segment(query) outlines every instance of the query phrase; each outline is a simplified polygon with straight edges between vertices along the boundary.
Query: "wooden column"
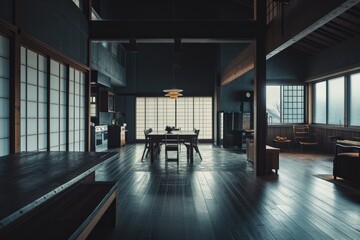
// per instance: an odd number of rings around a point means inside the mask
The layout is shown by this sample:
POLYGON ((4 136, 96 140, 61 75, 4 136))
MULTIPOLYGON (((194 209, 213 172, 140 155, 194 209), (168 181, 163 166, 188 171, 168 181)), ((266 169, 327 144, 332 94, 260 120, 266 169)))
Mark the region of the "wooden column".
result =
MULTIPOLYGON (((91 40, 88 36, 88 53, 87 64, 90 69, 86 72, 85 78, 86 82, 85 99, 85 109, 87 110, 85 113, 85 137, 86 135, 85 144, 85 151, 89 152, 91 149, 90 142, 91 144, 90 120, 91 122, 90 115, 90 106, 91 86, 90 87, 91 80, 91 55, 91 40)), ((90 23, 91 19, 92 7, 92 0, 84 0, 83 3, 83 12, 85 16, 89 23, 90 23)))
MULTIPOLYGON (((18 29, 16 30, 11 40, 10 49, 10 153, 15 153, 20 152, 21 148, 20 125, 20 89, 20 60, 21 56, 20 52, 21 46, 21 37, 18 29)), ((19 0, 14 0, 14 25, 19 29, 20 21, 19 0)))
POLYGON ((255 53, 254 86, 254 121, 255 131, 254 136, 255 156, 254 154, 255 161, 256 175, 264 175, 266 172, 266 157, 265 153, 266 139, 267 128, 266 109, 266 51, 265 47, 266 43, 265 37, 266 23, 266 5, 265 0, 256 0, 255 13, 257 25, 256 49, 255 53))

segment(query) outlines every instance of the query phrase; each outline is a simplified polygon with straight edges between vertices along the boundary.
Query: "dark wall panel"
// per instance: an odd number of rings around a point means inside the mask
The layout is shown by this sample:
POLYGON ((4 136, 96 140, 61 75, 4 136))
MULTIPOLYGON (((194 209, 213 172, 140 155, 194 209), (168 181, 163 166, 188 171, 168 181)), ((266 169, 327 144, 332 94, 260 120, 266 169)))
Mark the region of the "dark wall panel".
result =
POLYGON ((335 148, 333 143, 331 143, 329 137, 332 136, 340 136, 344 138, 344 139, 348 139, 350 140, 354 137, 360 137, 360 129, 339 128, 333 127, 334 128, 312 125, 311 128, 313 132, 317 134, 319 143, 319 145, 318 149, 323 152, 328 153, 334 153, 335 148))
MULTIPOLYGON (((319 144, 315 147, 307 149, 304 148, 304 151, 319 151, 324 153, 333 154, 335 150, 335 144, 330 141, 330 136, 340 136, 346 139, 351 139, 354 137, 360 137, 360 129, 355 129, 341 128, 331 127, 333 128, 323 126, 311 125, 310 127, 310 131, 316 134, 319 144)), ((294 143, 292 125, 274 126, 269 125, 268 129, 268 133, 267 144, 273 146, 277 145, 271 141, 277 136, 282 136, 292 140, 293 141, 292 146, 292 150, 300 151, 300 147, 294 143)))
POLYGON ((26 0, 20 0, 21 18, 21 27, 22 31, 26 32, 51 46, 83 64, 87 64, 87 57, 88 31, 89 33, 87 21, 78 7, 71 0, 53 0, 49 1, 45 0, 34 0, 30 1, 26 0))
MULTIPOLYGON (((111 52, 104 47, 99 43, 92 43, 91 46, 92 51, 91 66, 94 70, 95 69, 100 72, 104 75, 111 79, 110 81, 111 85, 116 86, 125 86, 126 81, 125 76, 125 68, 119 64, 119 62, 113 56, 111 52)), ((103 85, 107 86, 106 84, 103 85)))
POLYGON ((307 57, 295 51, 291 50, 285 50, 271 58, 267 62, 267 84, 297 84, 302 83, 306 76, 306 67, 307 57))
POLYGON ((0 18, 6 20, 8 22, 13 23, 13 0, 0 0, 0 18))
MULTIPOLYGON (((283 126, 278 125, 274 126, 270 125, 268 126, 267 139, 267 144, 271 146, 277 147, 278 145, 273 142, 273 139, 277 136, 285 137, 293 141, 293 130, 292 125, 281 125, 283 126)), ((281 147, 280 145, 279 147, 281 147)))
POLYGON ((119 0, 101 0, 94 6, 103 19, 183 19, 189 20, 190 19, 253 19, 253 9, 245 6, 239 2, 232 0, 228 0, 208 1, 204 0, 190 1, 183 0, 161 1, 149 1, 127 0, 117 1, 119 0))
POLYGON ((220 88, 220 107, 219 111, 230 112, 239 112, 240 110, 241 95, 240 92, 243 91, 250 90, 248 91, 253 91, 253 76, 252 72, 247 72, 247 73, 243 75, 239 78, 228 84, 220 88))
POLYGON ((217 54, 216 45, 212 44, 183 44, 180 52, 174 53, 173 44, 138 44, 138 52, 128 54, 127 59, 127 83, 125 88, 117 88, 119 93, 124 94, 163 96, 162 90, 171 87, 175 81, 177 87, 183 89, 184 96, 213 96, 217 70, 216 65, 217 54), (174 72, 172 68, 176 65, 174 72))

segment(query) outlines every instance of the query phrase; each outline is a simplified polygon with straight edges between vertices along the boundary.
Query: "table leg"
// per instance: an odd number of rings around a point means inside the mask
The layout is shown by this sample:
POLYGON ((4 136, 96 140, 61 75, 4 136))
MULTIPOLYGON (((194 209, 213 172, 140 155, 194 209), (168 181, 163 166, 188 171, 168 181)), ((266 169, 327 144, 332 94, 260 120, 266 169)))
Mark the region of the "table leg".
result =
POLYGON ((154 159, 154 141, 152 137, 150 137, 149 140, 150 156, 151 158, 151 163, 153 163, 154 159))
POLYGON ((190 142, 190 161, 193 162, 193 140, 191 137, 190 142))

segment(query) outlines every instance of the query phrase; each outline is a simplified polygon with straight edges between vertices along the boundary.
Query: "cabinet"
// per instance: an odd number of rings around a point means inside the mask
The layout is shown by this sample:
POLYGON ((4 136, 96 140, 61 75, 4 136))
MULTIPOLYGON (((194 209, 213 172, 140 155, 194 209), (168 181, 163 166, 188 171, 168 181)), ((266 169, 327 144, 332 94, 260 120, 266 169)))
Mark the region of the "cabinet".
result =
POLYGON ((100 112, 114 112, 115 110, 115 94, 111 92, 107 91, 101 91, 100 94, 100 112))
POLYGON ((113 125, 109 125, 108 128, 108 147, 111 148, 117 148, 125 145, 126 143, 126 133, 125 126, 113 125))
POLYGON ((242 113, 238 112, 225 112, 223 116, 223 147, 232 147, 237 146, 241 148, 241 144, 242 144, 241 140, 242 120, 242 113))

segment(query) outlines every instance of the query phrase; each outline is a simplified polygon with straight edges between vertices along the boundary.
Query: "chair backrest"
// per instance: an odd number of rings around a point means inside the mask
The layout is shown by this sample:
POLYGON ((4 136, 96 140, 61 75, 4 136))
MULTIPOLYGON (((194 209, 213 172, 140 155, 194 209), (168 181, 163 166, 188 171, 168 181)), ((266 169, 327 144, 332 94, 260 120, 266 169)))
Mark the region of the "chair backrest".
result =
POLYGON ((200 130, 201 129, 194 129, 194 131, 196 135, 196 137, 193 144, 198 145, 199 141, 198 138, 200 130))
POLYGON ((151 128, 144 130, 145 140, 145 142, 146 146, 148 143, 148 138, 149 140, 148 134, 152 132, 153 131, 152 128, 151 128))
POLYGON ((293 131, 294 139, 300 139, 309 138, 309 125, 293 125, 293 131))
POLYGON ((178 134, 170 133, 169 134, 165 134, 165 145, 174 144, 179 144, 179 136, 178 134))

